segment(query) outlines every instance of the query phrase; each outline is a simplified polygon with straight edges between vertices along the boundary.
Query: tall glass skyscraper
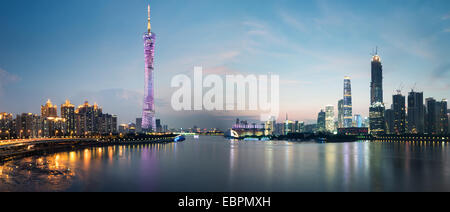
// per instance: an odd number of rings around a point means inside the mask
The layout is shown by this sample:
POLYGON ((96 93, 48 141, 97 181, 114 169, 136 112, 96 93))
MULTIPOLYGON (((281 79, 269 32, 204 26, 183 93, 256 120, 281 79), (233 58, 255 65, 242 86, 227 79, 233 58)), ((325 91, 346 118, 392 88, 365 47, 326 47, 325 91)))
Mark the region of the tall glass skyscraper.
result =
POLYGON ((351 85, 351 81, 350 77, 345 77, 344 80, 344 109, 344 118, 343 122, 344 122, 343 127, 346 128, 351 128, 352 126, 352 117, 353 119, 352 112, 352 100, 351 85))
POLYGON ((156 35, 151 31, 150 16, 150 5, 148 5, 148 30, 143 37, 144 41, 145 57, 145 85, 143 106, 142 121, 142 130, 145 132, 156 131, 155 109, 154 102, 154 80, 153 76, 154 68, 154 52, 156 35))
POLYGON ((376 52, 372 58, 371 67, 371 102, 370 100, 371 105, 369 111, 370 130, 371 134, 385 134, 385 118, 384 120, 385 107, 383 101, 382 77, 382 68, 381 59, 376 52))

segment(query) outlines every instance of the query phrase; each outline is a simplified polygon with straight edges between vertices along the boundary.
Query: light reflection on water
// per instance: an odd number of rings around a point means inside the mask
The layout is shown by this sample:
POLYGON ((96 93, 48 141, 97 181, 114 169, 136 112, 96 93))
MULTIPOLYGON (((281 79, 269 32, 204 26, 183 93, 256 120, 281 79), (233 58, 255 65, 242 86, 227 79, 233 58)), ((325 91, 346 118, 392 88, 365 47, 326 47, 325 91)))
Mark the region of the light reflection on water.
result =
POLYGON ((249 141, 243 142, 226 140, 221 137, 202 137, 197 140, 189 138, 184 142, 180 143, 145 145, 97 147, 75 151, 59 153, 40 157, 31 157, 5 163, 0 166, 0 191, 450 191, 450 175, 449 144, 437 142, 363 142, 322 144, 316 143, 299 143, 283 141, 273 141, 267 142, 249 141))

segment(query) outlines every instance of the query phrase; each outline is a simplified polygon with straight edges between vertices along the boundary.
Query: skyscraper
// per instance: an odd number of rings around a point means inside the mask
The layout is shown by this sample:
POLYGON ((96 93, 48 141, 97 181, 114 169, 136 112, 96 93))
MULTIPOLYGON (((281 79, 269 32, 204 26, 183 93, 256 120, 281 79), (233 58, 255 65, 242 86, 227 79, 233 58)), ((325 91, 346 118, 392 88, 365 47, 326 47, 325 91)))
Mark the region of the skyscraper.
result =
POLYGON ((72 135, 75 134, 75 106, 72 104, 71 104, 69 100, 65 100, 67 101, 63 104, 62 103, 60 108, 61 112, 61 118, 64 118, 66 121, 66 130, 68 131, 67 133, 68 135, 72 135))
POLYGON ((143 37, 144 41, 145 57, 145 78, 144 99, 143 103, 142 124, 142 131, 156 131, 155 109, 154 102, 154 80, 153 76, 154 66, 154 52, 156 35, 151 31, 150 14, 150 5, 148 5, 148 22, 147 31, 143 37))
POLYGON ((370 100, 371 105, 369 110, 370 134, 385 134, 385 122, 384 118, 385 108, 383 101, 382 77, 382 66, 380 58, 377 53, 372 57, 371 68, 371 86, 370 84, 371 90, 371 102, 370 100))
POLYGON ((405 96, 404 96, 399 93, 400 94, 394 95, 393 96, 393 102, 392 109, 394 114, 393 115, 394 122, 393 124, 393 128, 391 134, 394 134, 401 135, 406 133, 406 109, 405 96))
POLYGON ((335 131, 334 122, 335 124, 334 117, 334 106, 330 105, 328 105, 327 107, 326 105, 325 118, 325 127, 327 132, 333 133, 335 131))
POLYGON ((426 120, 425 118, 426 126, 426 132, 429 134, 447 134, 448 132, 448 126, 447 105, 447 100, 443 99, 442 101, 436 101, 433 97, 432 99, 431 97, 426 99, 426 120))
POLYGON ((437 102, 434 98, 430 97, 431 98, 426 98, 426 116, 425 120, 426 126, 426 130, 425 128, 426 133, 431 134, 437 134, 439 126, 439 121, 438 123, 439 117, 439 113, 440 107, 439 102, 437 102))
POLYGON ((371 67, 371 105, 375 104, 375 103, 379 102, 383 103, 383 94, 382 83, 383 77, 381 59, 375 52, 375 54, 372 58, 371 67))
POLYGON ((344 118, 343 122, 344 122, 343 127, 346 128, 351 128, 352 126, 352 102, 351 85, 351 81, 350 77, 345 77, 344 80, 344 95, 343 104, 344 118))
POLYGON ((344 100, 342 99, 341 98, 338 102, 338 128, 343 128, 344 126, 344 100))
POLYGON ((325 132, 326 128, 326 113, 322 110, 318 113, 317 126, 317 132, 325 132))
POLYGON ((407 125, 408 133, 415 134, 424 133, 424 125, 425 127, 424 120, 424 115, 425 111, 423 101, 423 93, 421 92, 415 92, 413 89, 408 95, 407 121, 407 125))

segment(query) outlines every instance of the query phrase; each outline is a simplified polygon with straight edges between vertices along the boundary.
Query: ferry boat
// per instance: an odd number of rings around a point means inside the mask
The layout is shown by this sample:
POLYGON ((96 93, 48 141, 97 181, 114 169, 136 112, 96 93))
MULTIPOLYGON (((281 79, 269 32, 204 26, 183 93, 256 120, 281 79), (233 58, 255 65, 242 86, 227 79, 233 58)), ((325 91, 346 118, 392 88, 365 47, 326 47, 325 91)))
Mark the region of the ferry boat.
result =
POLYGON ((174 142, 181 142, 185 140, 185 136, 181 135, 178 136, 174 138, 174 142))

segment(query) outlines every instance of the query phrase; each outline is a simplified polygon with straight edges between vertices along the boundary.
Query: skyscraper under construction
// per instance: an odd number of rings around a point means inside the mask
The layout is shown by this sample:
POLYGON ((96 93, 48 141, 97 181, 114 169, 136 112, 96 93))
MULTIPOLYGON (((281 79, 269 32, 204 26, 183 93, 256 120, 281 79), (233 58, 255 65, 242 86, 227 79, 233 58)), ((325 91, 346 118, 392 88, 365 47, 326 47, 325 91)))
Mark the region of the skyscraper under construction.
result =
POLYGON ((372 58, 371 65, 371 86, 370 84, 371 90, 370 103, 371 103, 369 111, 370 130, 371 134, 385 134, 385 124, 384 115, 385 107, 383 101, 383 96, 382 79, 383 81, 382 68, 381 59, 376 52, 372 58))

